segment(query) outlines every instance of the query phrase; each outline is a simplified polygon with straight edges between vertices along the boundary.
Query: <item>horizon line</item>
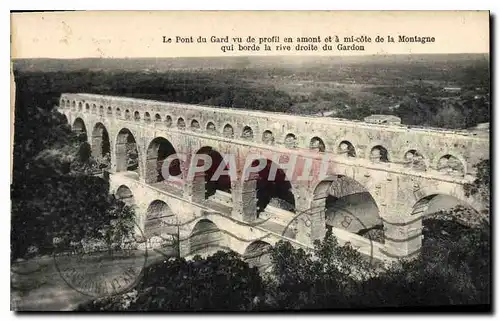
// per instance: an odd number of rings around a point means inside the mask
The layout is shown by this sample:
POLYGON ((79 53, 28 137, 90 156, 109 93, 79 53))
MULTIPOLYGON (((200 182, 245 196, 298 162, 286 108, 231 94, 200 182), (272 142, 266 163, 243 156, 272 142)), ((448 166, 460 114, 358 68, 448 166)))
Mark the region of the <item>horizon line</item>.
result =
POLYGON ((213 56, 174 56, 156 57, 148 56, 126 57, 92 57, 88 56, 84 57, 29 57, 11 58, 11 61, 20 60, 48 59, 59 60, 95 59, 101 59, 105 60, 110 59, 168 59, 191 58, 252 58, 256 57, 261 58, 265 57, 272 58, 287 57, 298 58, 296 57, 305 58, 346 58, 344 57, 353 58, 373 57, 396 56, 409 56, 442 55, 490 55, 490 52, 465 52, 461 53, 398 53, 376 54, 341 55, 261 55, 257 54, 253 55, 233 55, 227 56, 223 55, 213 56))

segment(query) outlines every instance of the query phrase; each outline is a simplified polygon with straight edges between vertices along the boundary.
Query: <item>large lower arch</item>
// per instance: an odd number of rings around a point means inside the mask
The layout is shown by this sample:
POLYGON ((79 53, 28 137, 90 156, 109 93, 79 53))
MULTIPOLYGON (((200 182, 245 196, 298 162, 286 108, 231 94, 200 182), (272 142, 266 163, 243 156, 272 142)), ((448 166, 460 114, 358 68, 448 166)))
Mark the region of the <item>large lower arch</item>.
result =
POLYGON ((377 242, 384 243, 383 222, 380 216, 378 207, 376 202, 370 193, 358 182, 346 176, 340 175, 333 175, 318 183, 315 188, 312 197, 311 208, 320 213, 325 212, 325 229, 342 229, 360 235, 377 242))
POLYGON ((268 159, 255 159, 249 167, 245 169, 242 190, 243 200, 243 204, 252 204, 252 200, 255 200, 255 207, 246 205, 243 209, 245 217, 260 217, 263 212, 267 216, 280 216, 283 211, 295 213, 296 209, 295 204, 295 199, 291 183, 286 174, 276 163, 268 159), (263 168, 256 173, 249 175, 250 171, 250 167, 256 168, 263 168))
POLYGON ((268 272, 272 267, 271 251, 272 247, 269 243, 259 240, 253 242, 246 247, 243 257, 246 262, 252 267, 256 267, 262 272, 268 272))
POLYGON ((129 172, 133 178, 138 179, 140 174, 139 167, 139 156, 138 147, 135 139, 132 133, 126 128, 124 128, 119 131, 116 142, 115 154, 116 158, 116 172, 129 172))
POLYGON ((111 158, 110 141, 107 129, 105 127, 102 123, 97 123, 94 128, 92 132, 92 145, 91 143, 92 150, 92 154, 95 159, 98 163, 99 168, 109 168, 111 163, 111 158))
POLYGON ((165 161, 169 156, 176 155, 176 151, 172 144, 166 139, 162 137, 157 137, 149 144, 147 152, 146 169, 146 183, 153 184, 166 181, 172 184, 178 184, 178 180, 169 180, 169 176, 177 177, 182 175, 181 166, 179 159, 176 159, 168 162, 168 167, 164 166, 165 161))
POLYGON ((75 120, 73 123, 72 130, 77 134, 78 138, 81 142, 86 142, 87 140, 87 130, 85 124, 85 123, 82 118, 79 117, 75 119, 75 120))
MULTIPOLYGON (((419 199, 414 205, 412 209, 412 221, 411 226, 412 234, 407 236, 403 241, 411 245, 413 250, 428 246, 435 247, 445 246, 461 237, 462 233, 471 228, 481 226, 489 218, 480 213, 473 205, 457 197, 445 194, 431 194, 419 199), (423 237, 417 237, 423 235, 423 237)), ((426 260, 429 251, 422 251, 423 259, 426 260)))
POLYGON ((206 219, 202 219, 196 223, 190 235, 189 240, 190 255, 209 255, 214 253, 219 250, 224 249, 224 235, 222 231, 211 221, 206 219))
POLYGON ((146 214, 144 225, 144 236, 148 239, 155 237, 160 238, 155 242, 157 246, 171 241, 171 235, 177 235, 177 229, 175 216, 170 207, 164 202, 160 200, 156 200, 151 202, 147 209, 146 214))
POLYGON ((470 217, 470 215, 479 215, 479 212, 469 203, 454 196, 443 194, 438 194, 436 193, 420 198, 413 207, 412 211, 412 215, 418 215, 422 217, 434 216, 438 217, 449 218, 453 217, 460 220, 460 215, 464 214, 470 217), (462 211, 466 211, 469 213, 459 213, 462 211))
MULTIPOLYGON (((203 154, 208 156, 211 160, 211 166, 202 173, 195 173, 193 180, 193 198, 199 201, 209 199, 224 203, 232 203, 231 192, 231 181, 228 169, 228 164, 226 164, 221 154, 211 147, 206 146, 199 149, 196 155, 200 155, 203 154), (221 173, 219 176, 218 172, 221 173)), ((201 158, 194 157, 193 161, 199 162, 203 162, 201 158)))

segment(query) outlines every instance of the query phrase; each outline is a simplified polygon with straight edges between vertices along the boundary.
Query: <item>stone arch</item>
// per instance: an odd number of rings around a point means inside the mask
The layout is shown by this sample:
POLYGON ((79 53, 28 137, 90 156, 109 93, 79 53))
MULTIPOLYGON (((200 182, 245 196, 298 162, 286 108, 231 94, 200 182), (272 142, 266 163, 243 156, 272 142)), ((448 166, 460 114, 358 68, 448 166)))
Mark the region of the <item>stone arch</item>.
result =
POLYGON ((131 116, 131 113, 129 109, 126 109, 125 112, 125 118, 126 120, 130 120, 131 116))
POLYGON ((354 146, 351 142, 347 140, 344 140, 340 142, 338 146, 337 153, 341 155, 345 155, 347 157, 356 157, 356 151, 354 146))
POLYGON ((164 163, 167 158, 172 155, 176 155, 177 153, 171 142, 163 137, 157 137, 152 140, 147 149, 146 172, 146 183, 151 184, 162 183, 168 183, 171 185, 178 186, 178 180, 173 181, 163 176, 166 175, 178 176, 182 175, 181 166, 179 159, 170 162, 168 168, 164 168, 164 163))
POLYGON ((107 115, 112 115, 113 114, 112 107, 110 106, 108 106, 107 111, 107 115))
POLYGON ((213 135, 217 133, 217 129, 215 124, 213 123, 215 122, 209 121, 206 126, 206 131, 211 134, 213 135))
POLYGON ((428 161, 418 150, 414 149, 410 149, 405 152, 404 153, 402 158, 404 166, 410 168, 420 171, 426 171, 428 167, 428 161))
POLYGON ((242 190, 242 201, 245 205, 243 208, 244 216, 249 219, 258 218, 265 218, 278 216, 284 219, 292 213, 296 212, 296 200, 290 180, 278 164, 268 159, 256 159, 243 171, 242 190), (250 173, 250 167, 262 169, 256 173, 250 173))
MULTIPOLYGON (((384 236, 383 232, 384 228, 377 203, 373 197, 363 185, 353 179, 343 175, 331 175, 318 183, 314 188, 310 208, 312 213, 320 214, 325 216, 316 219, 321 222, 324 220, 325 224, 324 229, 342 229, 362 236, 377 242, 384 243, 384 236)), ((317 233, 313 233, 315 238, 321 238, 324 236, 317 233)))
POLYGON ((96 104, 93 104, 92 107, 92 112, 93 114, 97 114, 97 108, 96 104))
POLYGON ((191 121, 190 128, 193 130, 199 130, 200 128, 200 124, 198 120, 194 119, 191 121))
MULTIPOLYGON (((209 146, 204 146, 197 151, 196 155, 204 154, 209 156, 212 161, 211 167, 203 172, 195 173, 192 184, 193 192, 193 199, 197 201, 209 200, 228 205, 228 203, 232 203, 231 186, 231 179, 228 173, 228 166, 225 162, 222 155, 216 150, 209 146), (214 176, 219 167, 223 168, 224 175, 222 173, 216 180, 214 176)), ((203 160, 196 157, 193 157, 192 162, 198 162, 199 167, 203 164, 203 160)), ((194 168, 195 164, 191 164, 191 168, 194 168)))
POLYGON ((435 169, 441 173, 452 176, 463 177, 467 172, 466 164, 465 160, 461 157, 457 155, 451 153, 447 153, 437 158, 435 165, 435 169))
POLYGON ((59 107, 62 108, 66 108, 66 103, 64 99, 62 97, 59 102, 59 107))
POLYGON ((316 136, 310 140, 310 142, 309 149, 312 150, 319 152, 325 152, 326 148, 326 147, 323 140, 320 138, 316 136))
POLYGON ((94 127, 92 134, 92 145, 91 143, 92 150, 92 154, 95 160, 97 161, 99 168, 109 168, 111 164, 111 150, 110 139, 106 127, 101 123, 97 123, 94 127))
POLYGON ((77 135, 80 141, 87 141, 87 130, 85 124, 85 123, 82 118, 79 117, 74 120, 72 128, 73 130, 77 135))
POLYGON ((149 122, 151 121, 151 117, 149 112, 145 112, 144 115, 144 120, 145 122, 149 122))
POLYGON ((71 105, 71 109, 74 110, 76 110, 76 101, 73 100, 71 105))
POLYGON ((244 260, 252 267, 257 267, 261 272, 265 272, 269 271, 272 266, 272 262, 271 253, 272 247, 269 243, 259 240, 258 240, 249 244, 245 250, 243 256, 244 260))
POLYGON ((230 124, 226 124, 223 128, 223 136, 227 138, 234 138, 234 130, 232 125, 230 124))
POLYGON ((136 121, 140 121, 141 119, 141 117, 139 111, 135 111, 134 114, 134 120, 136 121))
POLYGON ((377 145, 372 147, 370 151, 369 158, 372 162, 376 162, 377 163, 381 162, 385 163, 390 162, 390 159, 389 154, 386 148, 381 145, 377 145))
POLYGON ((168 243, 172 240, 169 236, 177 234, 177 222, 174 214, 170 207, 163 200, 153 200, 147 208, 144 225, 144 236, 149 240, 153 237, 157 237, 158 239, 152 241, 152 247, 158 247, 162 245, 162 243, 168 243))
POLYGON ((172 117, 169 115, 167 115, 165 119, 165 123, 166 127, 171 127, 172 125, 172 117))
POLYGON ((160 115, 161 114, 156 113, 155 116, 155 122, 158 123, 162 121, 162 119, 160 115))
POLYGON ((117 189, 115 193, 114 193, 116 198, 126 204, 126 206, 133 207, 137 206, 136 205, 136 201, 132 191, 131 190, 128 186, 124 185, 120 185, 117 189))
POLYGON ((121 111, 121 109, 120 108, 116 108, 115 113, 117 117, 121 117, 122 116, 121 111))
POLYGON ((78 105, 78 111, 82 111, 83 107, 83 106, 82 102, 79 102, 78 105))
POLYGON ((177 121, 177 128, 180 129, 185 129, 186 127, 185 120, 181 117, 179 117, 177 121))
POLYGON ((104 115, 104 106, 101 105, 99 108, 99 115, 102 115, 100 116, 104 115))
MULTIPOLYGON (((465 229, 472 225, 478 226, 485 217, 479 213, 482 209, 456 195, 436 193, 432 193, 425 196, 416 201, 412 209, 411 215, 416 219, 411 222, 413 233, 419 236, 424 235, 423 239, 424 243, 427 235, 431 234, 436 237, 436 228, 452 228, 453 232, 457 233, 457 229, 461 228, 465 229), (471 218, 476 218, 478 221, 471 221, 471 218), (445 221, 445 224, 440 223, 437 221, 445 221)), ((420 247, 421 243, 414 246, 420 247)), ((422 243, 422 237, 418 240, 422 243)))
POLYGON ((136 140, 134 136, 128 128, 122 128, 117 135, 115 152, 116 162, 116 172, 129 172, 132 177, 137 179, 140 175, 140 156, 138 146, 136 140))
POLYGON ((90 111, 90 106, 87 102, 85 105, 85 111, 88 112, 90 111))
POLYGON ((417 200, 412 208, 412 215, 425 217, 434 214, 441 212, 450 212, 443 215, 452 215, 451 211, 452 212, 457 206, 463 208, 467 208, 471 210, 477 215, 482 209, 476 208, 475 204, 472 204, 465 199, 457 195, 445 193, 434 192, 421 197, 417 200))
POLYGON ((286 148, 289 148, 293 149, 297 148, 298 144, 297 140, 296 135, 292 133, 288 133, 285 137, 284 144, 286 148))
POLYGON ((252 128, 249 126, 244 126, 243 130, 242 131, 241 138, 245 140, 253 140, 254 136, 254 134, 252 128))
POLYGON ((189 246, 190 250, 189 254, 193 255, 197 254, 202 255, 209 255, 214 253, 223 248, 224 244, 225 245, 223 232, 211 221, 207 219, 202 219, 197 222, 192 231, 189 237, 189 246))
POLYGON ((262 138, 262 142, 263 142, 270 145, 274 144, 274 139, 275 141, 274 134, 269 130, 265 130, 263 133, 262 138))

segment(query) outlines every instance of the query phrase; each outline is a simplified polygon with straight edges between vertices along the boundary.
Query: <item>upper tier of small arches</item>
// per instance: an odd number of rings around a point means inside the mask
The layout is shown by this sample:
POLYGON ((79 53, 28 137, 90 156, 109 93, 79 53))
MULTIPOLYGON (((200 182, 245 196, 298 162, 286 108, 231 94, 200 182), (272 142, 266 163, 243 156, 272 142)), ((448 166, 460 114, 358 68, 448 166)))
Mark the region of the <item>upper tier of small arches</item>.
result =
POLYGON ((364 121, 330 117, 324 117, 309 115, 293 115, 277 112, 253 110, 249 110, 238 108, 231 108, 190 104, 175 103, 126 97, 91 94, 80 93, 82 94, 62 94, 60 101, 60 108, 76 108, 76 101, 94 101, 93 105, 105 106, 123 105, 135 106, 128 109, 138 110, 142 113, 148 111, 152 115, 161 111, 161 109, 171 107, 185 109, 196 109, 203 112, 224 113, 231 113, 240 116, 244 116, 274 118, 280 118, 281 120, 302 119, 311 125, 316 123, 336 126, 340 125, 345 126, 369 128, 383 128, 384 130, 399 131, 405 131, 410 130, 419 133, 442 135, 481 136, 488 137, 488 132, 474 131, 475 130, 434 128, 414 125, 374 123, 368 123, 364 121))
MULTIPOLYGON (((312 129, 310 134, 306 133, 302 129, 284 125, 279 129, 275 126, 271 126, 269 119, 256 123, 252 117, 241 117, 236 124, 229 113, 227 117, 220 117, 214 113, 196 113, 182 112, 175 108, 166 108, 162 111, 153 108, 147 109, 143 106, 131 106, 127 104, 107 104, 102 101, 67 99, 67 96, 78 98, 86 95, 63 95, 60 103, 61 107, 101 116, 111 116, 115 118, 143 124, 150 123, 154 126, 201 133, 231 139, 246 141, 261 144, 284 147, 290 149, 300 149, 318 153, 332 153, 349 158, 361 157, 377 163, 401 163, 416 170, 425 171, 430 167, 454 176, 463 176, 467 173, 466 158, 451 152, 445 152, 445 156, 441 162, 430 161, 425 151, 409 146, 403 150, 391 146, 390 141, 386 142, 374 141, 368 136, 369 144, 363 143, 350 135, 332 140, 327 131, 322 134, 310 123, 312 129)), ((388 131, 387 128, 380 131, 388 131)), ((281 122, 286 123, 287 119, 281 122)))

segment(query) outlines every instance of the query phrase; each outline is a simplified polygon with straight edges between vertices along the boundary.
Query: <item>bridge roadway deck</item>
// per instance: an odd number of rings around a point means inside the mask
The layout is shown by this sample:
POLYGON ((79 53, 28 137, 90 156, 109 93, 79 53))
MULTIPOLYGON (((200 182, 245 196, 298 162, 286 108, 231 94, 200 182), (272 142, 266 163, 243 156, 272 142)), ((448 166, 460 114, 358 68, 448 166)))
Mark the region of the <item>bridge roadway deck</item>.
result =
MULTIPOLYGON (((230 244, 229 248, 243 255, 246 247, 254 241, 261 240, 273 245, 280 240, 289 241, 293 246, 311 250, 311 244, 304 244, 289 236, 293 233, 287 233, 287 227, 270 220, 266 221, 242 222, 230 216, 232 208, 219 203, 207 200, 200 202, 196 202, 184 199, 177 188, 160 183, 150 185, 139 180, 126 172, 110 173, 109 177, 111 189, 116 190, 119 186, 124 185, 136 192, 140 190, 144 193, 151 195, 150 199, 159 199, 170 205, 174 201, 181 205, 182 211, 178 210, 180 206, 170 206, 179 221, 184 222, 190 221, 190 229, 199 220, 206 219, 218 222, 217 227, 224 232, 230 244)), ((391 260, 384 253, 384 244, 379 243, 341 229, 334 228, 333 232, 341 245, 348 242, 362 254, 378 260, 391 260)), ((143 218, 138 221, 143 222, 149 200, 137 207, 137 216, 143 218)), ((190 237, 191 231, 184 232, 186 238, 190 237)))

